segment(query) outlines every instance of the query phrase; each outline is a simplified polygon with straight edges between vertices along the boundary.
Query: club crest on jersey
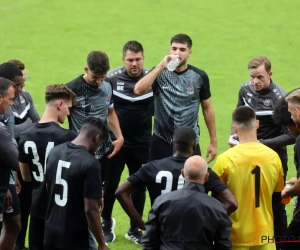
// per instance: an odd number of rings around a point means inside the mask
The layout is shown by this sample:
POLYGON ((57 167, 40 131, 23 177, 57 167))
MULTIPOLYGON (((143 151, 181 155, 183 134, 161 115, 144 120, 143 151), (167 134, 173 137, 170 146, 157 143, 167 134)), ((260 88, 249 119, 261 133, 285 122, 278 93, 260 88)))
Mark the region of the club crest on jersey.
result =
POLYGON ((107 95, 106 100, 106 105, 109 105, 110 103, 110 99, 107 95))
POLYGON ((187 90, 187 94, 194 94, 194 87, 192 86, 188 86, 187 90))
POLYGON ((25 103, 25 100, 22 95, 19 95, 19 98, 21 103, 25 103))
POLYGON ((264 105, 266 106, 270 106, 271 102, 271 100, 267 98, 267 99, 264 100, 264 105))

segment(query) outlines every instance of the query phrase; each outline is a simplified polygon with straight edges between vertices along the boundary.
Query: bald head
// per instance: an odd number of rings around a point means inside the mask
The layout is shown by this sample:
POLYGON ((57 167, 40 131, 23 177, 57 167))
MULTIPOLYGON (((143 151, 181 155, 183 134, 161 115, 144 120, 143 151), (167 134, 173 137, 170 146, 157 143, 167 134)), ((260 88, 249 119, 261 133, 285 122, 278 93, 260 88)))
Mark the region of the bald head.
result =
POLYGON ((184 167, 183 174, 187 182, 195 182, 203 184, 207 179, 208 177, 208 173, 207 171, 208 167, 207 163, 204 158, 203 158, 200 156, 192 156, 186 160, 184 167))

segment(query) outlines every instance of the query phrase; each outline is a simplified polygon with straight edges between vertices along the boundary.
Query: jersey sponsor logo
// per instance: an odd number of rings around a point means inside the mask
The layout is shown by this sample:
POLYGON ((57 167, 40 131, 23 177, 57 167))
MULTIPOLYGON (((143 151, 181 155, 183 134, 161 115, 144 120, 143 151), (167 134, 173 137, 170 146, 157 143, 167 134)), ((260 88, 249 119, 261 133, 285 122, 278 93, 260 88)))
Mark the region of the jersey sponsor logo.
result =
POLYGON ((117 90, 120 91, 124 91, 124 82, 117 82, 117 90))
POLYGON ((21 103, 25 103, 25 100, 22 95, 19 95, 19 98, 21 103))
POLYGON ((193 86, 189 86, 188 85, 187 94, 194 94, 194 87, 193 86))
POLYGON ((265 106, 270 106, 271 102, 271 100, 267 98, 268 99, 265 99, 263 103, 264 103, 265 106))

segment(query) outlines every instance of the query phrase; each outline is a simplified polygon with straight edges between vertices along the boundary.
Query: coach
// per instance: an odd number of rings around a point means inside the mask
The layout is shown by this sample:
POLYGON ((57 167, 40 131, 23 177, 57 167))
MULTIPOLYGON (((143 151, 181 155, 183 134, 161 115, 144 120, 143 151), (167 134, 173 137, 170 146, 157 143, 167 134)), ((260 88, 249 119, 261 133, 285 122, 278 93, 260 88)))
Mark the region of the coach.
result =
MULTIPOLYGON (((272 73, 270 60, 266 57, 259 56, 253 59, 248 63, 248 67, 251 80, 243 84, 239 92, 238 102, 237 107, 242 106, 249 106, 255 110, 256 116, 259 121, 259 127, 257 131, 257 137, 260 142, 271 148, 278 153, 282 163, 284 175, 285 179, 288 170, 287 163, 287 152, 286 145, 295 144, 295 137, 291 135, 285 127, 275 124, 272 117, 275 104, 282 98, 285 96, 285 91, 271 79, 272 73)), ((287 227, 287 219, 285 210, 282 204, 273 205, 274 221, 274 234, 280 236, 284 235, 287 227)), ((232 129, 231 133, 233 137, 236 137, 232 129)), ((229 145, 233 146, 235 145, 229 142, 229 145)), ((278 245, 276 249, 281 249, 278 245)))

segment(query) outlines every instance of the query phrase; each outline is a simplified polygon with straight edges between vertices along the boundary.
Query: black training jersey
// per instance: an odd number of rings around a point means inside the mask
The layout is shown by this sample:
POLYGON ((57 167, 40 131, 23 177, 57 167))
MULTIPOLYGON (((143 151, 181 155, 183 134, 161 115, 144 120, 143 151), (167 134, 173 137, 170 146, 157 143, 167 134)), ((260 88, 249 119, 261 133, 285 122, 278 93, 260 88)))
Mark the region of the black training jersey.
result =
POLYGON ((16 125, 25 122, 28 117, 34 122, 38 121, 40 119, 38 114, 36 110, 31 96, 29 92, 24 89, 23 89, 19 95, 14 98, 14 102, 12 108, 15 119, 15 123, 16 125))
MULTIPOLYGON (((81 75, 70 82, 66 84, 77 96, 77 101, 76 105, 71 108, 70 112, 70 116, 68 116, 69 124, 69 128, 75 132, 78 133, 80 130, 84 120, 89 117, 95 117, 100 119, 106 123, 107 122, 108 108, 112 108, 113 104, 111 99, 112 95, 112 91, 111 86, 108 82, 104 81, 98 86, 96 87, 91 86, 84 80, 83 75, 81 75)), ((108 141, 100 146, 96 153, 98 159, 102 158, 105 154, 112 146, 110 137, 108 141)))
POLYGON ((5 197, 8 189, 11 170, 17 171, 19 168, 19 164, 17 158, 18 153, 17 150, 17 146, 13 141, 11 136, 6 126, 1 122, 0 123, 0 177, 0 212, 1 214, 4 210, 3 204, 4 206, 3 200, 5 197))
POLYGON ((65 142, 71 141, 77 136, 74 132, 60 127, 57 123, 53 122, 46 123, 36 123, 31 126, 22 133, 20 138, 19 145, 19 162, 28 164, 30 169, 33 186, 32 196, 31 215, 35 217, 41 218, 45 218, 46 210, 47 194, 45 186, 44 179, 45 165, 47 157, 51 149, 55 146, 65 142))
MULTIPOLYGON (((181 189, 184 183, 184 179, 180 170, 184 168, 184 164, 187 159, 186 157, 176 157, 172 156, 163 159, 151 162, 141 167, 139 171, 135 173, 128 178, 128 181, 134 185, 138 186, 143 184, 147 187, 151 201, 151 206, 156 198, 162 194, 170 192, 179 189, 181 189)), ((214 171, 208 168, 209 175, 209 179, 204 184, 205 189, 207 193, 211 191, 214 196, 224 191, 227 187, 225 184, 224 185, 214 171)))
MULTIPOLYGON (((297 173, 297 177, 299 180, 300 176, 300 134, 296 139, 296 143, 294 147, 294 163, 296 167, 297 173)), ((300 221, 300 196, 297 196, 296 201, 296 206, 294 210, 293 216, 294 220, 300 221)))
POLYGON ((38 122, 40 119, 39 115, 36 110, 31 96, 30 93, 23 89, 19 95, 14 98, 12 109, 15 120, 15 130, 14 135, 17 141, 18 142, 19 142, 19 138, 22 132, 27 128, 33 124, 31 123, 38 122))
POLYGON ((56 247, 60 249, 81 250, 89 249, 89 238, 88 225, 84 208, 84 198, 97 199, 102 198, 101 169, 99 161, 91 154, 87 151, 86 147, 75 145, 70 142, 54 147, 48 155, 45 179, 48 190, 48 196, 47 211, 45 223, 45 231, 44 244, 50 246, 56 247))
MULTIPOLYGON (((113 91, 112 100, 113 98, 114 108, 119 120, 120 126, 124 139, 124 143, 123 147, 137 147, 142 144, 149 144, 152 130, 153 100, 153 94, 152 90, 141 96, 134 95, 134 88, 136 83, 147 74, 148 70, 144 69, 141 75, 137 77, 132 77, 127 74, 125 67, 120 67, 108 73, 106 81, 111 84, 113 91)), ((111 132, 111 136, 114 140, 116 138, 111 132)))
MULTIPOLYGON (((271 80, 271 83, 268 88, 260 91, 255 91, 252 85, 251 81, 244 83, 241 87, 239 94, 237 107, 242 106, 248 106, 254 109, 256 113, 256 116, 259 121, 259 127, 257 130, 257 136, 259 140, 264 139, 270 139, 282 135, 283 131, 282 126, 274 124, 273 117, 272 119, 274 107, 279 100, 285 96, 285 91, 277 84, 271 80)), ((233 128, 231 131, 233 134, 233 128)))
POLYGON ((199 143, 199 134, 200 132, 198 122, 198 114, 200 102, 211 97, 209 79, 206 72, 188 64, 188 68, 184 71, 179 73, 175 71, 172 72, 164 69, 157 77, 152 86, 154 97, 154 134, 165 141, 170 143, 173 137, 173 134, 176 129, 182 126, 188 126, 195 130, 197 137, 197 143, 199 143))

